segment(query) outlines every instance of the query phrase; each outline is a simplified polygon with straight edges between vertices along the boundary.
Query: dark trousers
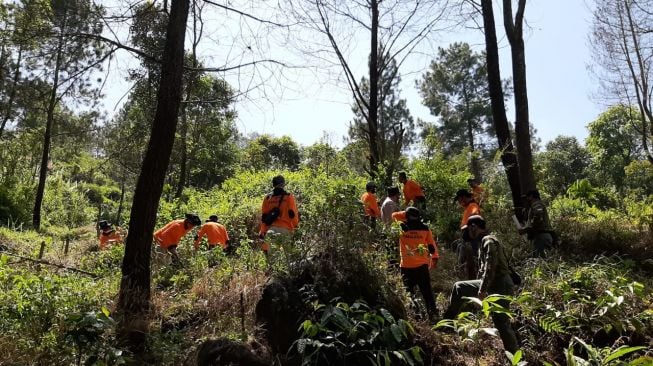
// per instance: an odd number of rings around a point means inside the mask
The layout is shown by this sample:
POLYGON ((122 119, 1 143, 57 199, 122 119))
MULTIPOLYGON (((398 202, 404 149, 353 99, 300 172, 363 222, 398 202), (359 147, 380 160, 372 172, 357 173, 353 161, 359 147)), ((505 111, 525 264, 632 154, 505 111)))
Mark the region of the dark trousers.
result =
POLYGON ((458 265, 461 273, 464 277, 465 280, 472 280, 478 278, 478 248, 480 244, 480 240, 475 239, 470 241, 465 242, 461 242, 460 246, 457 248, 458 260, 458 265))
POLYGON ((534 237, 530 240, 534 250, 533 257, 546 258, 546 250, 552 249, 553 239, 552 235, 548 232, 541 232, 534 235, 534 237))
POLYGON ((424 299, 429 314, 437 314, 437 310, 433 293, 430 282, 430 277, 428 267, 429 266, 425 264, 421 266, 413 268, 401 268, 402 279, 405 286, 411 295, 415 295, 414 288, 415 286, 419 287, 421 293, 424 299))
MULTIPOLYGON (((451 294, 449 306, 444 314, 444 319, 453 319, 461 312, 462 308, 467 302, 463 297, 477 297, 481 284, 481 280, 472 280, 470 281, 460 281, 455 283, 451 294)), ((499 333, 505 349, 513 353, 518 349, 518 342, 514 331, 511 326, 510 319, 506 314, 496 313, 491 313, 492 320, 499 333)), ((489 292, 505 295, 512 295, 512 281, 508 274, 496 279, 494 285, 489 287, 489 292)), ((497 303, 505 308, 509 308, 509 302, 505 300, 501 300, 497 303)))

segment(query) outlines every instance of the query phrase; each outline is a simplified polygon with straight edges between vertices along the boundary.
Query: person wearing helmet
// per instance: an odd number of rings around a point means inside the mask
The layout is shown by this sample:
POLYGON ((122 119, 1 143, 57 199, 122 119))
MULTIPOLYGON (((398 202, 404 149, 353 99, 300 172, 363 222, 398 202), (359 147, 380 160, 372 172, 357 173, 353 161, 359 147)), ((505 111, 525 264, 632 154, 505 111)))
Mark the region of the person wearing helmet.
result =
POLYGON ((407 221, 401 224, 401 232, 399 241, 400 257, 400 269, 404 285, 411 294, 414 294, 414 287, 418 286, 423 297, 428 311, 431 318, 437 316, 437 310, 433 293, 430 282, 429 267, 436 265, 439 257, 436 242, 429 227, 422 222, 420 210, 414 207, 408 207, 405 212, 407 221))
POLYGON ((398 180, 403 186, 404 202, 407 207, 412 201, 412 205, 418 208, 424 212, 426 209, 426 200, 425 195, 423 191, 422 186, 413 180, 408 179, 406 172, 400 172, 398 175, 398 180))
POLYGON ((103 250, 107 248, 109 244, 119 244, 123 242, 123 237, 119 230, 116 230, 111 223, 106 220, 101 220, 98 224, 100 229, 99 244, 99 249, 103 250))
MULTIPOLYGON (((259 231, 259 237, 262 241, 267 235, 273 235, 282 241, 290 241, 294 232, 299 224, 299 214, 294 195, 285 191, 286 182, 284 176, 277 175, 272 180, 273 191, 264 198, 261 209, 262 213, 259 231)), ((267 256, 270 246, 265 240, 262 244, 262 249, 267 256)))
POLYGON ((373 230, 376 226, 376 220, 381 217, 381 213, 379 207, 377 198, 375 193, 377 188, 376 184, 373 182, 368 182, 366 185, 366 192, 362 194, 360 200, 363 204, 365 221, 373 230))
MULTIPOLYGON (((472 215, 468 220, 463 230, 467 231, 470 238, 481 240, 480 255, 480 279, 455 282, 450 297, 450 304, 443 315, 444 319, 455 319, 462 309, 466 302, 465 297, 476 297, 482 300, 490 294, 496 294, 512 296, 514 288, 514 284, 511 275, 511 268, 502 246, 496 237, 490 234, 483 217, 479 215, 472 215)), ((499 312, 492 312, 491 317, 506 350, 513 353, 519 348, 516 335, 510 324, 510 319, 507 314, 499 312)), ((504 308, 509 308, 509 300, 501 299, 496 302, 504 308)))
POLYGON ((213 249, 219 245, 225 252, 227 249, 230 241, 228 233, 224 225, 218 223, 218 219, 217 215, 211 215, 208 220, 204 223, 195 237, 194 246, 196 252, 204 236, 207 236, 208 245, 209 249, 213 249))
POLYGON ((173 263, 179 263, 180 260, 177 251, 177 247, 181 238, 189 232, 196 226, 201 225, 201 220, 198 215, 189 213, 187 213, 184 219, 173 220, 160 229, 155 232, 153 236, 155 241, 158 245, 172 256, 173 263))

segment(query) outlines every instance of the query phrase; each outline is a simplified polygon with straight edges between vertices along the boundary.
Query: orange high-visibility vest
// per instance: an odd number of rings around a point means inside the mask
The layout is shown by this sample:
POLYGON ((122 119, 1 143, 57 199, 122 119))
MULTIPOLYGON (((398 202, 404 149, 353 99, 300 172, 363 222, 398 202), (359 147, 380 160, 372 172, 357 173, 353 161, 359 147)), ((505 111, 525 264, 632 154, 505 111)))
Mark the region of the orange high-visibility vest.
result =
POLYGON ((184 219, 177 219, 179 220, 174 220, 165 225, 164 227, 158 230, 154 234, 154 238, 162 248, 166 249, 174 245, 178 245, 179 242, 183 236, 187 233, 192 230, 192 227, 187 229, 185 228, 184 219))
POLYGON ((111 242, 122 242, 123 240, 122 235, 115 229, 110 232, 106 233, 102 232, 100 233, 99 242, 99 249, 102 250, 106 248, 108 243, 111 242))
POLYGON ((198 233, 198 236, 194 243, 195 249, 199 248, 199 244, 204 236, 206 236, 210 247, 214 246, 219 245, 224 249, 226 249, 229 238, 227 231, 224 225, 214 222, 210 221, 203 224, 198 233))
POLYGON ((364 206, 365 215, 370 217, 374 217, 376 218, 381 217, 380 209, 378 205, 377 198, 375 194, 370 192, 365 192, 360 199, 364 206))
POLYGON ((268 195, 264 198, 261 209, 262 213, 269 213, 274 207, 279 207, 280 212, 279 217, 269 226, 261 221, 260 226, 260 233, 265 234, 271 225, 272 226, 286 228, 292 232, 296 229, 299 223, 299 213, 297 209, 295 198, 291 193, 285 193, 282 195, 268 195), (282 196, 283 198, 280 207, 279 205, 282 196))
POLYGON ((470 216, 476 215, 480 215, 481 213, 479 205, 474 201, 470 201, 465 207, 462 218, 460 226, 461 228, 468 223, 467 222, 467 221, 470 216))
POLYGON ((424 193, 421 186, 413 180, 407 180, 403 185, 403 191, 405 204, 408 205, 412 201, 414 201, 418 197, 425 197, 424 193))
POLYGON ((400 267, 405 268, 415 268, 424 265, 430 265, 432 258, 435 259, 439 258, 437 248, 437 244, 433 237, 431 230, 427 226, 422 224, 423 227, 418 229, 409 229, 404 223, 402 226, 403 232, 401 233, 399 242, 400 248, 400 254, 401 258, 400 267), (436 249, 435 253, 431 255, 428 250, 428 244, 434 245, 436 249))

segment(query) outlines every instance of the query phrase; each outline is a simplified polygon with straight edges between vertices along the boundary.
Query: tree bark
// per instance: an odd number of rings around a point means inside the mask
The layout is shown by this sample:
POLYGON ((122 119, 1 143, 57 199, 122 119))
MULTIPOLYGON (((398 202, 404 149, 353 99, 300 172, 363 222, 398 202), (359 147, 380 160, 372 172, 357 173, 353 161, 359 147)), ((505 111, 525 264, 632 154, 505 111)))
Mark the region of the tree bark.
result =
POLYGON ((519 167, 520 186, 523 193, 536 188, 534 176, 529 117, 527 88, 525 54, 525 47, 523 37, 523 16, 525 8, 526 0, 519 0, 517 12, 514 21, 512 11, 512 0, 503 0, 504 22, 504 27, 511 47, 515 112, 515 139, 517 147, 517 155, 519 167))
POLYGON ((62 28, 60 31, 57 48, 53 81, 52 87, 50 93, 46 118, 46 128, 44 134, 44 141, 39 173, 39 178, 33 211, 32 223, 34 230, 40 230, 41 220, 41 210, 45 187, 46 182, 51 141, 52 129, 54 121, 54 112, 58 101, 57 94, 61 64, 62 52, 64 41, 64 35, 66 27, 66 18, 64 18, 62 28))
MULTIPOLYGON (((177 198, 181 197, 186 183, 187 175, 187 162, 188 158, 187 149, 188 121, 187 119, 186 106, 181 106, 182 111, 181 114, 180 139, 180 163, 179 178, 176 189, 174 197, 177 198)), ((187 91, 187 100, 189 100, 190 92, 191 91, 187 91)), ((187 85, 187 88, 190 88, 190 85, 187 85)))
POLYGON ((122 277, 117 308, 119 316, 118 336, 132 351, 138 354, 143 352, 148 329, 148 319, 150 307, 150 259, 153 233, 159 201, 161 197, 165 177, 173 146, 182 91, 181 89, 184 57, 184 43, 189 7, 189 0, 172 0, 161 70, 161 79, 157 96, 157 106, 149 142, 135 190, 129 224, 130 231, 125 244, 125 253, 122 265, 122 277))
POLYGON ((481 0, 486 49, 488 84, 492 110, 492 120, 497 135, 498 145, 501 152, 501 159, 506 172, 507 178, 511 191, 515 213, 520 220, 523 216, 522 209, 521 191, 518 163, 514 148, 506 115, 505 109, 503 88, 501 80, 498 48, 494 17, 492 5, 492 0, 481 0))
POLYGON ((117 212, 115 221, 116 225, 120 225, 121 223, 121 218, 124 204, 125 190, 125 185, 126 176, 124 172, 124 167, 123 169, 123 173, 121 181, 121 192, 118 209, 117 212))
POLYGON ((0 128, 0 139, 1 139, 5 128, 8 121, 11 117, 11 111, 13 103, 16 93, 17 86, 20 76, 20 65, 22 61, 22 57, 23 49, 22 44, 18 49, 18 54, 12 82, 11 89, 9 93, 9 96, 4 114, 0 128))
POLYGON ((370 149, 370 171, 373 176, 377 175, 378 165, 380 159, 379 150, 378 121, 378 99, 379 95, 378 90, 379 81, 378 54, 378 38, 379 16, 379 0, 371 0, 370 4, 372 16, 371 33, 371 45, 369 65, 369 75, 370 85, 368 119, 368 130, 370 149))

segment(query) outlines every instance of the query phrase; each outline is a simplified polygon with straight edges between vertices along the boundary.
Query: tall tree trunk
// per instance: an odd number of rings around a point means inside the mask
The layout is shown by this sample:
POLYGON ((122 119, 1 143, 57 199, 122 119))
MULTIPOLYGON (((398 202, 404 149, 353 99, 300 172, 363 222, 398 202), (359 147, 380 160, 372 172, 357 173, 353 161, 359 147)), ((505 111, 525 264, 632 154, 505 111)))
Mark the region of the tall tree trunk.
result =
POLYGON ((468 145, 470 149, 471 156, 470 161, 470 168, 474 177, 477 181, 481 182, 481 169, 479 160, 477 156, 475 147, 473 125, 472 121, 469 117, 469 104, 467 101, 466 104, 467 126, 467 135, 468 145))
POLYGON ((492 110, 492 120, 497 135, 498 145, 501 152, 501 159, 506 172, 507 178, 511 191, 515 213, 520 220, 523 216, 519 172, 517 158, 514 149, 505 110, 504 96, 501 79, 497 39, 492 4, 492 0, 481 0, 486 48, 488 84, 492 110))
POLYGON ((13 77, 11 88, 9 92, 9 97, 7 103, 5 107, 5 111, 3 117, 0 127, 0 138, 2 138, 3 133, 7 123, 11 117, 11 113, 13 104, 15 98, 17 86, 20 76, 20 67, 22 59, 23 48, 21 44, 18 49, 18 53, 17 57, 16 66, 13 77))
MULTIPOLYGON (((187 175, 187 162, 188 158, 187 147, 188 123, 186 110, 186 106, 185 105, 181 106, 182 111, 181 114, 180 139, 180 163, 179 178, 176 189, 174 197, 177 198, 181 197, 186 183, 187 175)), ((190 92, 187 92, 186 100, 189 100, 189 96, 190 92)))
POLYGON ((123 167, 123 172, 121 182, 121 193, 120 197, 119 204, 115 220, 116 224, 116 225, 120 225, 124 202, 125 192, 125 184, 126 176, 123 167))
POLYGON ((57 92, 58 88, 59 76, 61 65, 62 52, 64 41, 64 34, 66 27, 66 19, 64 18, 62 29, 61 28, 58 42, 53 81, 49 99, 46 120, 46 128, 44 134, 44 141, 39 173, 39 179, 36 192, 32 223, 35 230, 40 230, 41 220, 41 209, 44 193, 47 175, 49 156, 51 141, 52 129, 54 121, 54 113, 58 100, 57 92))
POLYGON ((513 21, 512 6, 512 0, 504 0, 503 5, 504 27, 509 41, 511 50, 515 111, 515 137, 517 148, 517 154, 519 167, 520 185, 523 193, 536 188, 533 170, 533 164, 530 129, 527 88, 525 56, 525 47, 523 37, 523 17, 525 8, 526 0, 519 0, 518 5, 517 12, 513 21))
POLYGON ((368 130, 370 149, 370 171, 373 176, 377 175, 378 164, 380 161, 378 127, 378 99, 379 95, 378 90, 379 83, 378 52, 379 2, 378 0, 371 0, 372 23, 371 26, 371 48, 369 64, 369 77, 370 85, 368 119, 368 130))
POLYGON ((129 225, 130 232, 127 237, 123 262, 121 283, 117 307, 119 315, 118 336, 135 353, 143 353, 145 340, 148 333, 148 319, 150 307, 150 261, 152 237, 156 219, 156 215, 173 146, 182 91, 181 87, 182 83, 184 52, 184 41, 189 8, 189 0, 172 0, 165 46, 162 59, 161 78, 157 95, 157 105, 150 138, 134 194, 129 225))

